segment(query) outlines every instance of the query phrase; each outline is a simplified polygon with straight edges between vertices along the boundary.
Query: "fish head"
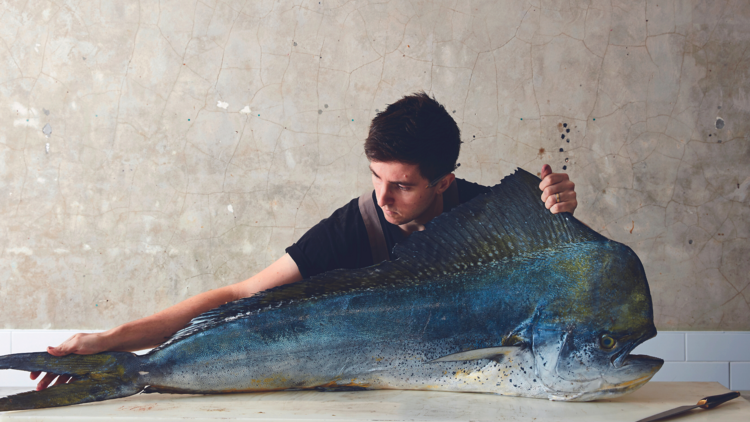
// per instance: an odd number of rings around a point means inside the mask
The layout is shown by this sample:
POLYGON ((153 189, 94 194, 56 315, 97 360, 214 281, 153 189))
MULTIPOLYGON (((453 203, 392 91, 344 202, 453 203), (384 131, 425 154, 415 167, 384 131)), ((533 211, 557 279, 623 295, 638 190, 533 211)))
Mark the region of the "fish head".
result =
POLYGON ((651 379, 663 364, 663 359, 647 356, 631 355, 632 350, 645 341, 656 336, 650 292, 641 262, 632 250, 624 245, 612 241, 597 245, 592 245, 560 259, 569 261, 558 263, 560 267, 576 268, 576 271, 563 271, 567 283, 540 313, 531 334, 537 374, 551 399, 563 400, 590 400, 621 395, 635 390, 651 379))
POLYGON ((632 350, 645 339, 653 337, 656 332, 646 334, 639 339, 625 333, 613 333, 605 331, 595 332, 573 328, 565 330, 541 327, 535 327, 533 334, 533 350, 536 367, 535 372, 550 398, 554 400, 567 400, 586 401, 619 396, 633 391, 649 381, 661 367, 664 361, 654 357, 629 354, 632 350))

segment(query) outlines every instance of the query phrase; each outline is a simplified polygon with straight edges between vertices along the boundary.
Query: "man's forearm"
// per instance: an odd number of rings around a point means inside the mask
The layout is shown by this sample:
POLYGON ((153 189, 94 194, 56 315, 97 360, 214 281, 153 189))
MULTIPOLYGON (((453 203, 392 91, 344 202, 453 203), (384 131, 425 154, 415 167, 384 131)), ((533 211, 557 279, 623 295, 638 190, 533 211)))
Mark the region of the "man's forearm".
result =
MULTIPOLYGON (((49 346, 46 351, 54 356, 64 356, 72 353, 85 355, 108 351, 135 351, 154 347, 164 342, 198 315, 231 301, 250 296, 260 291, 301 280, 301 275, 294 260, 286 254, 259 273, 244 281, 200 294, 151 316, 127 323, 113 329, 100 333, 77 333, 56 347, 49 346)), ((38 382, 37 391, 45 390, 52 382, 64 384, 70 380, 71 376, 48 373, 38 382)), ((33 371, 30 379, 37 379, 41 372, 33 371)))
POLYGON ((151 316, 130 322, 100 334, 99 345, 107 351, 134 351, 154 347, 164 342, 176 332, 187 325, 190 320, 203 313, 231 301, 250 296, 260 291, 301 280, 301 275, 296 264, 289 255, 286 254, 259 273, 245 281, 199 294, 151 316))
POLYGON ((176 332, 187 325, 191 319, 207 311, 234 300, 238 299, 236 286, 227 286, 199 294, 153 315, 124 324, 100 334, 102 344, 106 351, 135 351, 154 347, 164 342, 176 332))

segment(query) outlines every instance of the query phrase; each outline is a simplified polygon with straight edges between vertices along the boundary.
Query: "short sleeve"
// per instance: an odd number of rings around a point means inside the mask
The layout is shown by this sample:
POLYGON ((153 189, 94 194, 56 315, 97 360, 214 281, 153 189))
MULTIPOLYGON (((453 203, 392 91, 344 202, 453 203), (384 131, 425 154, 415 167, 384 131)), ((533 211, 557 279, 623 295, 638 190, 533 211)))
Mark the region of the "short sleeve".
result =
POLYGON ((322 220, 310 229, 295 243, 285 250, 296 263, 303 278, 307 278, 330 270, 342 268, 350 269, 366 267, 373 264, 368 237, 358 206, 358 199, 354 199, 346 205, 333 212, 331 216, 322 220))
POLYGON ((461 179, 456 178, 459 196, 459 203, 463 203, 467 202, 477 196, 491 192, 491 188, 486 186, 471 182, 461 179))

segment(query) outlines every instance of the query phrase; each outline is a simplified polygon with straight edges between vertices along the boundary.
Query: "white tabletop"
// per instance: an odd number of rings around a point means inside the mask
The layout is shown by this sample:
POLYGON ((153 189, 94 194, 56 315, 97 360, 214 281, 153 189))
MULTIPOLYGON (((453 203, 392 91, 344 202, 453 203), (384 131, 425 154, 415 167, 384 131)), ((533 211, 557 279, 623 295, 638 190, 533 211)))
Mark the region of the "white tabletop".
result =
MULTIPOLYGON (((52 409, 0 413, 0 421, 176 421, 258 420, 265 421, 408 421, 594 421, 599 422, 634 421, 679 406, 694 404, 703 397, 728 392, 726 388, 717 383, 681 383, 651 382, 632 394, 612 400, 583 403, 569 403, 478 394, 406 391, 318 392, 308 391, 196 396, 192 395, 144 394, 116 400, 52 409)), ((717 421, 750 421, 750 403, 740 397, 709 411, 695 410, 684 420, 688 422, 717 421)))

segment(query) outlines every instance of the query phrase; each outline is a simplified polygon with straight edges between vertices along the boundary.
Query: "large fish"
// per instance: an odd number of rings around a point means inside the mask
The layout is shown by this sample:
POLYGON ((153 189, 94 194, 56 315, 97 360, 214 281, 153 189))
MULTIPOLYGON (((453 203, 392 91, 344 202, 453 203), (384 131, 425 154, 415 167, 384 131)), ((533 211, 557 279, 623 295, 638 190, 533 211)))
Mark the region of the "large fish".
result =
POLYGON ((635 390, 649 380, 664 363, 661 359, 629 354, 637 345, 656 335, 650 294, 642 263, 629 247, 602 237, 567 213, 551 215, 540 200, 539 179, 520 169, 486 193, 434 219, 424 231, 415 233, 395 248, 399 259, 358 270, 337 270, 221 306, 198 317, 164 344, 143 356, 120 352, 55 357, 43 352, 0 356, 0 369, 45 371, 77 377, 76 382, 0 399, 0 411, 59 406, 124 397, 141 392, 191 393, 220 393, 299 389, 340 390, 363 389, 396 389, 494 393, 503 395, 583 401, 616 396, 635 390))

